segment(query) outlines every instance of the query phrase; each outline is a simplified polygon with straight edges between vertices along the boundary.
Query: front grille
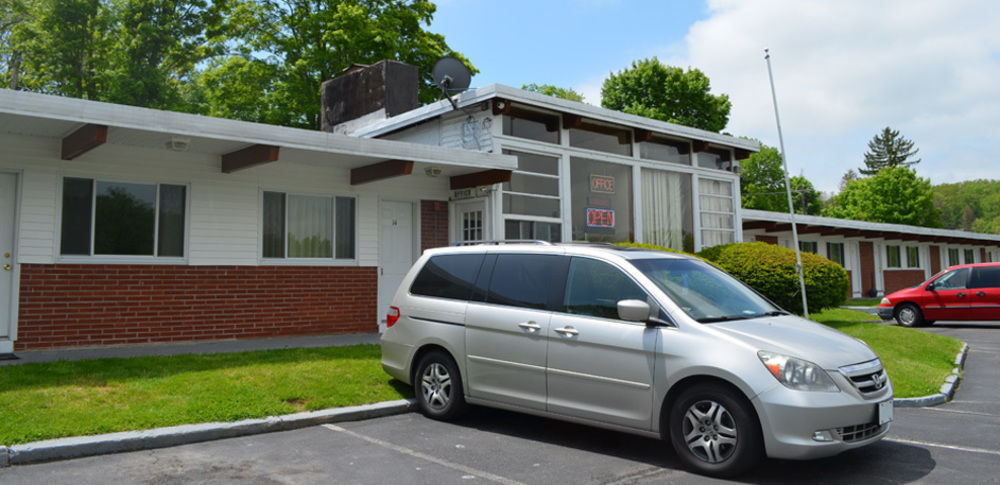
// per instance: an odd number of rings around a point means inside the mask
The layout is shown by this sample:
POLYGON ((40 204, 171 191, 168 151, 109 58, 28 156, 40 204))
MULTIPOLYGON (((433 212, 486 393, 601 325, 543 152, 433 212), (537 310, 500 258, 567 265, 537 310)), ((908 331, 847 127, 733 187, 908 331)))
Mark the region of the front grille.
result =
POLYGON ((884 430, 884 425, 880 425, 874 422, 872 423, 835 428, 836 430, 842 440, 843 441, 848 443, 860 441, 870 438, 877 435, 884 430))
POLYGON ((867 362, 841 367, 840 370, 862 394, 870 394, 878 392, 885 388, 888 383, 888 377, 879 359, 877 359, 867 362))

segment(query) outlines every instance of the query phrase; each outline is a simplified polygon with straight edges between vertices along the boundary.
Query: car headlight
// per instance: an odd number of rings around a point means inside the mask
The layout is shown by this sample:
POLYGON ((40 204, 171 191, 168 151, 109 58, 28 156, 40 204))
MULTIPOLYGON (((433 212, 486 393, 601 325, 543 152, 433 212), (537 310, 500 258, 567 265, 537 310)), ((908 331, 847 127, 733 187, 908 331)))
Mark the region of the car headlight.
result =
POLYGON ((784 355, 765 351, 759 351, 758 355, 763 364, 780 383, 793 390, 828 392, 839 392, 839 389, 825 370, 813 363, 784 355))
POLYGON ((891 301, 886 297, 885 297, 881 299, 880 304, 881 305, 891 305, 891 301))

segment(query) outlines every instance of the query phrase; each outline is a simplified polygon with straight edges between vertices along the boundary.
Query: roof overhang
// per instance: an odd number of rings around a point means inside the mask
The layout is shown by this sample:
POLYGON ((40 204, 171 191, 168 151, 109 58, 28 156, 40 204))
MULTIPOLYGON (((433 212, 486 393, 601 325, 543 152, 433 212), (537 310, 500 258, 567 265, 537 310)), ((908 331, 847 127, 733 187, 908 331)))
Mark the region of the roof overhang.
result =
MULTIPOLYGON (((808 234, 817 233, 823 236, 832 236, 855 237, 962 245, 977 245, 1000 246, 1000 235, 896 224, 870 222, 798 214, 794 216, 796 228, 799 234, 808 234)), ((743 230, 762 230, 766 233, 771 233, 791 231, 791 215, 787 213, 747 209, 742 209, 741 214, 743 230)))
MULTIPOLYGON (((77 99, 0 89, 0 133, 51 138, 59 143, 88 126, 107 126, 106 144, 169 150, 169 144, 182 140, 186 151, 220 156, 220 170, 223 155, 258 151, 253 147, 278 147, 281 153, 272 157, 271 151, 250 158, 249 166, 259 163, 301 163, 351 169, 391 160, 413 161, 418 174, 433 166, 438 174, 445 176, 461 175, 488 170, 514 170, 518 162, 513 156, 431 146, 390 140, 363 138, 319 131, 285 127, 77 99)), ((86 148, 99 154, 100 144, 90 143, 86 148)))

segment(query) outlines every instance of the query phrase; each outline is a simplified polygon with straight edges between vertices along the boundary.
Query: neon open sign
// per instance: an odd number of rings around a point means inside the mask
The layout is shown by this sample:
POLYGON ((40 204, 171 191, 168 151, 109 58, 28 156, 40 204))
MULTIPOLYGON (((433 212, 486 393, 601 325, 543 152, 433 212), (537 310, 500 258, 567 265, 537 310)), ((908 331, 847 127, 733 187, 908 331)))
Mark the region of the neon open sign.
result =
POLYGON ((605 209, 587 208, 587 226, 593 228, 615 228, 615 211, 610 209, 605 209))

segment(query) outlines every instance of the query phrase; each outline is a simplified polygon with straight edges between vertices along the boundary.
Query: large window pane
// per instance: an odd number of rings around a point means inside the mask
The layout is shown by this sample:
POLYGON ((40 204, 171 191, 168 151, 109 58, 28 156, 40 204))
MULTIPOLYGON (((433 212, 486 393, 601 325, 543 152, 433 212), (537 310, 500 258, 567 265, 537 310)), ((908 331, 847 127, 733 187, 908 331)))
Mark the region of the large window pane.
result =
POLYGON ((284 245, 285 237, 285 194, 274 192, 264 192, 263 209, 263 257, 268 258, 283 258, 285 255, 285 249, 284 245))
POLYGON ((509 191, 533 194, 559 196, 559 180, 556 178, 537 176, 516 172, 512 174, 511 181, 503 184, 504 191, 509 191))
POLYGON ((65 178, 63 185, 62 216, 61 231, 61 254, 68 255, 90 255, 91 225, 91 218, 93 195, 93 183, 92 179, 70 178, 65 178))
POLYGON ((698 166, 703 168, 724 169, 729 170, 732 165, 732 153, 726 149, 709 149, 709 150, 698 153, 698 166))
POLYGON ((702 247, 707 247, 734 242, 735 238, 734 227, 734 211, 733 184, 728 181, 700 178, 698 186, 699 190, 700 221, 701 223, 702 247))
POLYGON ((551 223, 508 219, 505 222, 505 239, 510 240, 540 240, 552 242, 561 242, 561 225, 557 223, 551 223))
POLYGON ((531 172, 550 175, 559 175, 559 158, 555 156, 550 156, 507 150, 502 153, 516 156, 518 159, 518 171, 531 172))
POLYGON ((160 193, 158 215, 158 242, 157 255, 164 256, 182 257, 184 253, 185 211, 185 200, 186 186, 164 185, 159 188, 160 193))
POLYGON ((843 243, 826 243, 828 259, 832 261, 837 263, 842 266, 845 266, 844 245, 843 243))
POLYGON ((631 176, 632 170, 630 166, 596 161, 587 159, 573 158, 571 162, 571 191, 573 240, 600 241, 617 241, 624 242, 633 240, 632 221, 632 199, 631 176))
POLYGON ((631 131, 600 126, 589 126, 585 125, 580 128, 573 128, 569 130, 569 144, 574 147, 594 150, 628 156, 632 156, 631 131))
POLYGON ((287 196, 288 209, 287 214, 287 249, 289 258, 331 258, 333 254, 333 199, 326 197, 298 196, 287 196))
POLYGON ((656 139, 639 143, 640 153, 640 157, 644 159, 669 162, 686 165, 690 165, 690 144, 686 142, 670 140, 661 140, 656 139))
POLYGON ((95 213, 94 236, 94 254, 111 255, 153 255, 156 194, 156 185, 103 182, 98 182, 95 213))
POLYGON ((535 197, 511 194, 503 194, 503 212, 506 214, 516 214, 549 217, 559 217, 559 200, 557 199, 535 197))
POLYGON ((521 109, 513 108, 511 113, 503 116, 502 134, 506 135, 557 144, 559 143, 559 115, 549 115, 521 109))
POLYGON ((336 197, 336 257, 343 259, 353 259, 355 256, 355 199, 348 197, 336 197))
POLYGON ((690 252, 694 252, 691 175, 650 169, 642 169, 642 198, 643 242, 690 252))

